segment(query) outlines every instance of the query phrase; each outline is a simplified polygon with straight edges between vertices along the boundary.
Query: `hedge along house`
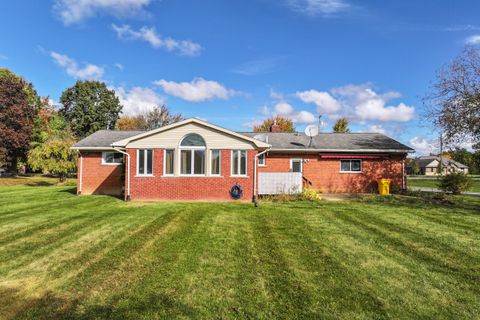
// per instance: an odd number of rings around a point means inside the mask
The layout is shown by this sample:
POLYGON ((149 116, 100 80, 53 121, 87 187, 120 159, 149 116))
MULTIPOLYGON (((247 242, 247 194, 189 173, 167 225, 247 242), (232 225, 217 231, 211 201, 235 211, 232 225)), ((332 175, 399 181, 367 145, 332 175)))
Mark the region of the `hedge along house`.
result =
POLYGON ((278 133, 275 125, 269 133, 237 133, 197 119, 188 119, 177 123, 146 132, 100 130, 80 141, 71 148, 79 151, 77 189, 78 194, 99 194, 122 195, 128 200, 230 200, 232 187, 240 186, 243 200, 252 200, 258 193, 260 177, 275 174, 281 175, 272 180, 262 179, 262 184, 282 184, 282 179, 289 179, 289 175, 300 178, 298 189, 306 187, 326 192, 363 192, 375 190, 377 178, 390 178, 398 188, 406 188, 405 171, 405 157, 412 149, 382 134, 347 134, 323 133, 311 139, 302 133, 278 133))

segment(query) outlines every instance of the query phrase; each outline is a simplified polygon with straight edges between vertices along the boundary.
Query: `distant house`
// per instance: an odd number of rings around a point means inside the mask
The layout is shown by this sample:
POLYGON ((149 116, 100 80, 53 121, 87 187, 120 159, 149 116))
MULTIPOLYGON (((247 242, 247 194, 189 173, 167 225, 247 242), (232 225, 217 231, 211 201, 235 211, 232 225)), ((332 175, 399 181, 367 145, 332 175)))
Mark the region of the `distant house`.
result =
POLYGON ((440 174, 440 167, 443 174, 446 174, 456 172, 461 172, 467 174, 469 169, 468 166, 448 158, 435 156, 423 156, 416 159, 417 164, 421 175, 436 175, 440 174))
POLYGON ((405 158, 414 150, 384 135, 376 133, 323 133, 311 138, 302 133, 280 133, 278 126, 272 126, 270 133, 235 132, 197 119, 188 119, 177 123, 149 131, 118 131, 100 130, 80 141, 71 148, 79 151, 77 189, 78 194, 102 194, 123 195, 126 200, 222 200, 237 199, 250 200, 258 195, 288 192, 294 187, 297 193, 305 187, 327 192, 365 192, 377 190, 377 178, 389 178, 397 188, 406 188, 405 158))

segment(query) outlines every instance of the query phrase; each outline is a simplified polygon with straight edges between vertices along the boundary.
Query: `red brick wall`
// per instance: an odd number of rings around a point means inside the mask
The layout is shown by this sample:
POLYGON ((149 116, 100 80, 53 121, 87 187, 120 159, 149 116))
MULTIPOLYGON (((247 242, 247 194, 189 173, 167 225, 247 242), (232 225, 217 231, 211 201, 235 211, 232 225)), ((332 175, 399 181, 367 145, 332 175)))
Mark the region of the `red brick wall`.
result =
MULTIPOLYGON (((83 166, 82 170, 77 170, 79 176, 82 171, 82 181, 81 194, 97 194, 120 195, 124 185, 122 175, 122 165, 102 165, 102 152, 81 152, 81 156, 83 159, 83 166)), ((80 190, 80 178, 78 175, 77 184, 77 190, 80 190)), ((80 168, 81 160, 79 156, 78 161, 78 168, 80 168)))
POLYGON ((136 176, 136 149, 127 149, 131 159, 130 171, 131 185, 131 200, 212 200, 223 201, 232 200, 229 193, 232 186, 236 183, 240 184, 243 189, 243 195, 242 200, 251 201, 253 196, 253 179, 254 167, 253 163, 256 150, 248 150, 247 157, 247 178, 239 177, 230 177, 230 170, 231 150, 221 150, 221 177, 168 177, 163 176, 163 161, 164 153, 163 149, 154 149, 154 158, 153 173, 154 177, 142 177, 136 176))
POLYGON ((392 156, 388 159, 362 159, 362 173, 340 173, 340 159, 323 159, 317 154, 306 155, 290 154, 279 155, 271 153, 266 157, 266 167, 259 167, 259 172, 290 172, 290 158, 300 158, 304 159, 303 166, 304 186, 310 188, 324 192, 375 192, 377 189, 377 179, 382 178, 392 179, 392 184, 401 188, 402 182, 402 162, 405 158, 401 155, 392 156))

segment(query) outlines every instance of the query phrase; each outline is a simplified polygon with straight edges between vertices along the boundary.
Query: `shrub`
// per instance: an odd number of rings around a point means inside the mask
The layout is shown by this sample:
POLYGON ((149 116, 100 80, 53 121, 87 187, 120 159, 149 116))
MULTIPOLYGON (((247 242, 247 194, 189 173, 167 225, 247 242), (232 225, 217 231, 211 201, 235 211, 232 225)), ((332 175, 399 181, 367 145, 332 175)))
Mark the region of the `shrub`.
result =
POLYGON ((442 191, 446 192, 450 192, 454 194, 460 194, 465 191, 467 191, 471 188, 472 184, 472 179, 466 175, 462 173, 450 173, 440 178, 438 186, 442 191))
POLYGON ((321 198, 319 194, 314 190, 306 188, 307 189, 304 189, 300 195, 300 197, 302 200, 315 201, 321 200, 321 198))

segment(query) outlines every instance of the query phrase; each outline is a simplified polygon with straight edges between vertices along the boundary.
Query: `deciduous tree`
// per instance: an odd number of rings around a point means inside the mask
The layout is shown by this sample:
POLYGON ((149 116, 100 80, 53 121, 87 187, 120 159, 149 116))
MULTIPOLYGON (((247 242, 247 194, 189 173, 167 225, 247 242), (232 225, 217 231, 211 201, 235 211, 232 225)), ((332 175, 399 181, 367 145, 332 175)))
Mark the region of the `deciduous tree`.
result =
POLYGON ((13 73, 6 69, 0 69, 0 153, 4 157, 0 161, 8 164, 8 170, 13 173, 16 173, 18 160, 24 159, 30 147, 30 141, 32 136, 33 120, 35 116, 38 102, 36 93, 32 85, 13 73))
POLYGON ((292 120, 288 118, 280 116, 275 116, 264 120, 261 124, 253 127, 253 131, 256 132, 267 132, 271 130, 272 124, 273 126, 275 122, 279 127, 281 132, 295 132, 295 127, 292 120))
POLYGON ((151 111, 136 115, 130 116, 123 116, 118 120, 116 125, 116 129, 121 130, 150 130, 171 124, 177 122, 184 120, 183 115, 179 114, 172 114, 170 109, 165 105, 154 107, 151 111))
POLYGON ((161 106, 157 106, 152 110, 145 115, 146 123, 148 131, 149 130, 161 127, 177 122, 184 120, 183 115, 179 114, 173 114, 165 104, 161 106))
POLYGON ((60 135, 51 136, 48 140, 34 148, 28 153, 28 165, 34 170, 40 170, 44 173, 50 173, 59 175, 60 182, 63 182, 66 178, 67 174, 74 171, 76 166, 77 153, 69 148, 75 143, 75 140, 71 133, 67 131, 60 135))
POLYGON ((100 129, 113 129, 119 117, 122 107, 118 98, 113 90, 108 89, 105 83, 97 81, 77 81, 74 86, 65 90, 62 94, 60 100, 62 106, 59 113, 65 118, 73 133, 78 138, 82 138, 100 129))
POLYGON ((480 142, 480 50, 473 47, 467 46, 461 54, 457 57, 448 65, 442 68, 437 74, 436 80, 432 87, 431 93, 427 94, 424 100, 426 107, 426 118, 430 120, 443 132, 446 142, 451 145, 472 141, 480 142))

